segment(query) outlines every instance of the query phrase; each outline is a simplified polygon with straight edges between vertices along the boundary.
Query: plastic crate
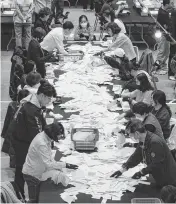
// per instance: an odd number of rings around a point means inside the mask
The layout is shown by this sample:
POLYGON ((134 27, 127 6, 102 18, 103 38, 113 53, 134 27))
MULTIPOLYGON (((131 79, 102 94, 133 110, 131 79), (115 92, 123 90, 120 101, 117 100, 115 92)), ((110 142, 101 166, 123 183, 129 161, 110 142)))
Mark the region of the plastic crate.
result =
POLYGON ((72 53, 67 55, 59 54, 59 59, 60 61, 69 62, 75 62, 83 59, 84 54, 80 52, 76 53, 72 53))
POLYGON ((146 203, 150 204, 155 203, 161 203, 161 200, 158 198, 133 198, 132 200, 131 198, 131 203, 146 203))
POLYGON ((75 149, 78 150, 89 150, 87 151, 93 150, 95 149, 96 143, 99 139, 99 133, 98 129, 94 128, 73 128, 71 132, 71 140, 73 141, 75 149), (77 132, 93 132, 95 135, 95 139, 92 141, 74 141, 73 139, 73 135, 77 132))

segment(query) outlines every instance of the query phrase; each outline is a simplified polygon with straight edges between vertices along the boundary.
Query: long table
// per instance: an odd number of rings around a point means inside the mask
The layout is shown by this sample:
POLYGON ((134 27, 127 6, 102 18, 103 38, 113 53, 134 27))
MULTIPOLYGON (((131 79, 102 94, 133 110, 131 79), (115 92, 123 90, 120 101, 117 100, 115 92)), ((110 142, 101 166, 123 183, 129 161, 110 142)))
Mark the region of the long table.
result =
MULTIPOLYGON (((64 188, 61 184, 57 185, 53 184, 50 180, 41 183, 39 199, 39 203, 62 203, 64 202, 60 196, 60 194, 64 192, 64 188)), ((130 203, 132 198, 159 198, 160 194, 160 189, 157 189, 153 184, 149 185, 147 185, 139 184, 136 189, 134 193, 128 192, 127 192, 122 196, 120 201, 116 201, 108 200, 109 203, 130 203)), ((100 203, 101 201, 102 200, 92 199, 90 195, 80 193, 77 197, 76 203, 100 203)), ((65 113, 59 106, 55 106, 54 111, 56 113, 62 114, 64 118, 64 120, 69 118, 72 114, 73 113, 65 113)), ((55 156, 55 160, 59 162, 60 158, 64 156, 61 152, 57 150, 55 156)), ((124 82, 114 79, 112 81, 113 84, 117 84, 122 85, 124 82)), ((106 85, 110 94, 114 94, 112 90, 113 86, 111 85, 106 85)), ((72 99, 73 98, 62 98, 62 102, 64 103, 72 99)), ((58 69, 58 73, 55 72, 56 75, 60 75, 64 73, 59 70, 58 69)), ((74 112, 74 114, 79 114, 79 112, 74 112)), ((70 184, 67 188, 71 187, 71 185, 70 184)))

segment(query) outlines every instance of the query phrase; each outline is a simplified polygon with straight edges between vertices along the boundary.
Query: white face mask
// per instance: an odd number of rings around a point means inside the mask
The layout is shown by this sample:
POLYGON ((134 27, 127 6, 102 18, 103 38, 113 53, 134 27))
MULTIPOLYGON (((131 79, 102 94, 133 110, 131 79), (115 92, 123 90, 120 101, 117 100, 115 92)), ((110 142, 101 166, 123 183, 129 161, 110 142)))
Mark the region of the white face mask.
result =
POLYGON ((143 121, 143 118, 138 116, 136 116, 136 120, 137 119, 141 121, 143 121))
POLYGON ((87 22, 83 23, 81 23, 81 27, 84 28, 88 27, 87 26, 87 22))

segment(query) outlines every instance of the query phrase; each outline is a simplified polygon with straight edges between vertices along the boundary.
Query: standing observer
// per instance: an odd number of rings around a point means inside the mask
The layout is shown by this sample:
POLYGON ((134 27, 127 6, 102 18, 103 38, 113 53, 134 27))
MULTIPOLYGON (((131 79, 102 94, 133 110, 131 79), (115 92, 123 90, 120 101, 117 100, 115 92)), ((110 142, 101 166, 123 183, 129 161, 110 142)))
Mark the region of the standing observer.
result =
POLYGON ((15 0, 15 10, 13 19, 14 23, 15 36, 16 40, 16 46, 19 46, 25 48, 27 51, 29 43, 31 39, 31 29, 32 21, 33 5, 33 1, 31 0, 15 0))

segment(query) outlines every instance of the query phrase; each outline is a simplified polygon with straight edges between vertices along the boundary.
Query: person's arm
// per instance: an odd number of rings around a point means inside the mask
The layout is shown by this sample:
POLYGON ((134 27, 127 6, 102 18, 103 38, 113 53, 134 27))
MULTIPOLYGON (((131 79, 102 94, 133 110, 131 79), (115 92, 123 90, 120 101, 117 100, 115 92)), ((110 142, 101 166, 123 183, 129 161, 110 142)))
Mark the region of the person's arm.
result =
POLYGON ((31 3, 28 11, 25 17, 25 19, 27 19, 32 15, 34 8, 34 7, 33 3, 31 3))
POLYGON ((156 142, 156 141, 151 144, 151 162, 147 167, 142 169, 142 171, 143 175, 144 175, 148 174, 152 172, 152 170, 157 169, 155 170, 159 169, 162 169, 163 167, 163 162, 165 159, 165 152, 163 146, 160 142, 156 142))
POLYGON ((17 15, 18 13, 19 19, 20 17, 23 22, 24 18, 23 14, 22 14, 20 9, 16 0, 15 1, 15 6, 17 15))
POLYGON ((138 90, 136 90, 132 92, 124 91, 123 91, 121 95, 124 99, 124 97, 129 97, 133 99, 133 98, 137 98, 136 97, 138 90))
POLYGON ((40 53, 43 51, 41 51, 42 47, 41 49, 40 44, 38 44, 35 42, 33 42, 33 47, 32 45, 33 48, 32 49, 34 53, 34 55, 33 55, 35 63, 37 64, 45 62, 52 57, 52 56, 54 54, 50 53, 46 56, 41 57, 40 53))
POLYGON ((40 157, 45 165, 47 170, 57 169, 59 170, 63 170, 61 169, 66 167, 66 163, 64 162, 58 162, 54 160, 51 156, 52 155, 48 148, 49 147, 44 146, 40 146, 40 148, 38 150, 39 157, 40 157))
POLYGON ((142 162, 143 157, 142 156, 142 150, 140 146, 138 145, 135 151, 130 157, 124 165, 123 163, 123 167, 125 167, 127 169, 132 168, 136 166, 141 162, 142 162))

